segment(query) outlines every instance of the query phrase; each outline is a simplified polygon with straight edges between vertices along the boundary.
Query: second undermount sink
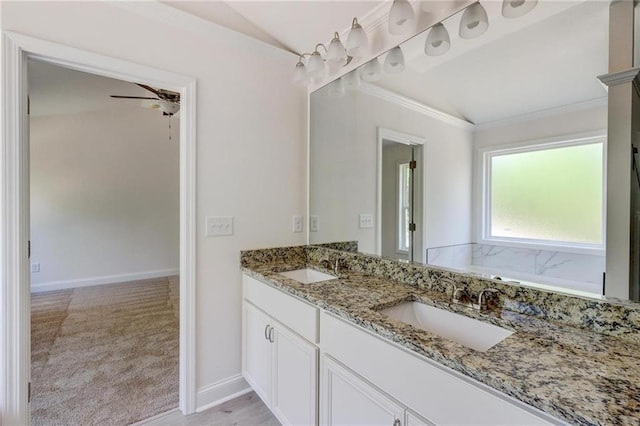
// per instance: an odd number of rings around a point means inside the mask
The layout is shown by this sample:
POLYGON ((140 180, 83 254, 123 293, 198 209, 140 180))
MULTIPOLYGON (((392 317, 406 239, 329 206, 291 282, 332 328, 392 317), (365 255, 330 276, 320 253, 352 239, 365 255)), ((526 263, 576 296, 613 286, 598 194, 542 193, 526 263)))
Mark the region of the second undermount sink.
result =
POLYGON ((394 319, 411 325, 481 352, 486 351, 511 335, 513 331, 445 310, 417 302, 408 302, 379 311, 394 319))
POLYGON ((286 277, 290 278, 303 284, 310 284, 330 280, 337 278, 338 277, 308 268, 284 272, 281 272, 278 274, 286 277))

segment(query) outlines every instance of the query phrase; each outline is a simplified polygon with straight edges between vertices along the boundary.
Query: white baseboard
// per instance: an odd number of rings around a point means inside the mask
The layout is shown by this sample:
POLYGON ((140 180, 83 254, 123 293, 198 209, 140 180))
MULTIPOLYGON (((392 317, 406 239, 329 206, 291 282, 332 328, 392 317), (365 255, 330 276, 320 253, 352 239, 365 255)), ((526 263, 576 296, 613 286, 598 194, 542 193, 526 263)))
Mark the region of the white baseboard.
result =
POLYGON ((204 387, 197 390, 196 397, 196 412, 200 412, 223 403, 230 400, 250 392, 252 389, 247 383, 240 373, 239 374, 204 387))
POLYGON ((123 274, 94 277, 79 279, 38 283, 31 283, 31 293, 74 288, 91 286, 114 283, 118 283, 169 276, 179 274, 179 268, 123 274))

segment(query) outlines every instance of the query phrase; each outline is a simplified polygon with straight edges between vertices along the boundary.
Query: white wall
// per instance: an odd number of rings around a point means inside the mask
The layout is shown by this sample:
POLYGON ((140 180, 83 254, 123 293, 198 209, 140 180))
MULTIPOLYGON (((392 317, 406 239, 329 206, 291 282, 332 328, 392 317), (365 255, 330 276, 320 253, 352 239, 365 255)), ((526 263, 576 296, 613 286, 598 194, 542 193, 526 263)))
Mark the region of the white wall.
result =
POLYGON ((363 213, 376 213, 377 128, 383 127, 427 139, 424 148, 424 248, 467 243, 471 242, 471 187, 472 137, 471 132, 451 125, 399 105, 365 93, 348 91, 343 98, 329 98, 325 88, 311 95, 311 151, 310 214, 320 216, 320 232, 309 233, 311 242, 358 240, 360 252, 375 253, 375 228, 359 229, 358 214, 363 213))
POLYGON ((290 81, 295 59, 228 32, 205 35, 162 23, 105 2, 1 2, 2 29, 13 31, 141 64, 195 77, 197 81, 197 331, 197 360, 196 371, 200 405, 238 389, 239 382, 231 380, 241 372, 241 284, 239 266, 239 251, 243 249, 304 243, 304 233, 291 233, 292 214, 304 214, 305 196, 305 170, 306 98, 303 90, 292 87, 290 81), (204 238, 204 219, 210 215, 234 215, 235 232, 232 237, 204 238))
POLYGON ((32 263, 40 263, 40 272, 32 274, 32 291, 48 290, 164 275, 177 272, 179 266, 179 136, 179 119, 173 118, 173 141, 169 140, 168 119, 158 111, 139 107, 72 114, 32 116, 30 121, 31 221, 32 263))

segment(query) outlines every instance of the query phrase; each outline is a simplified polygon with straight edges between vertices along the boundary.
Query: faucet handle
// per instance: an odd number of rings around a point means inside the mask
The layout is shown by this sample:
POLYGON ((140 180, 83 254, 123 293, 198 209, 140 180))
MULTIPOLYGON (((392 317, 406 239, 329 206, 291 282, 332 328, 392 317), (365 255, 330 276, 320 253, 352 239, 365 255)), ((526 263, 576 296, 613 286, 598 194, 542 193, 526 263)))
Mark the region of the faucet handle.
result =
POLYGON ((487 308, 485 298, 485 294, 488 293, 501 293, 500 290, 493 288, 486 288, 479 293, 478 300, 477 304, 480 310, 483 310, 487 308))

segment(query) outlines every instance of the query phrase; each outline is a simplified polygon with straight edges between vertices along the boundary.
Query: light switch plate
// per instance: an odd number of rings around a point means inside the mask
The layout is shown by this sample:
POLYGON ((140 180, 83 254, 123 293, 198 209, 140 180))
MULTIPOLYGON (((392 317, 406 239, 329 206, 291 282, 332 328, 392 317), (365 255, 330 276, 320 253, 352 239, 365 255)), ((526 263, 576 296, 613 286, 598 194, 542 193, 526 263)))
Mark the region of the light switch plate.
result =
POLYGON ((359 228, 364 229, 373 227, 373 215, 371 214, 360 214, 359 217, 359 228))
POLYGON ((293 218, 293 232, 295 233, 299 233, 303 231, 303 217, 298 215, 294 215, 293 218))
POLYGON ((31 271, 32 273, 36 273, 40 272, 40 263, 31 263, 31 271))
POLYGON ((233 235, 233 216, 219 216, 215 217, 206 217, 206 237, 217 236, 226 236, 233 235))
POLYGON ((319 222, 319 216, 317 215, 310 215, 309 223, 310 231, 313 232, 318 232, 319 230, 320 225, 319 222))

